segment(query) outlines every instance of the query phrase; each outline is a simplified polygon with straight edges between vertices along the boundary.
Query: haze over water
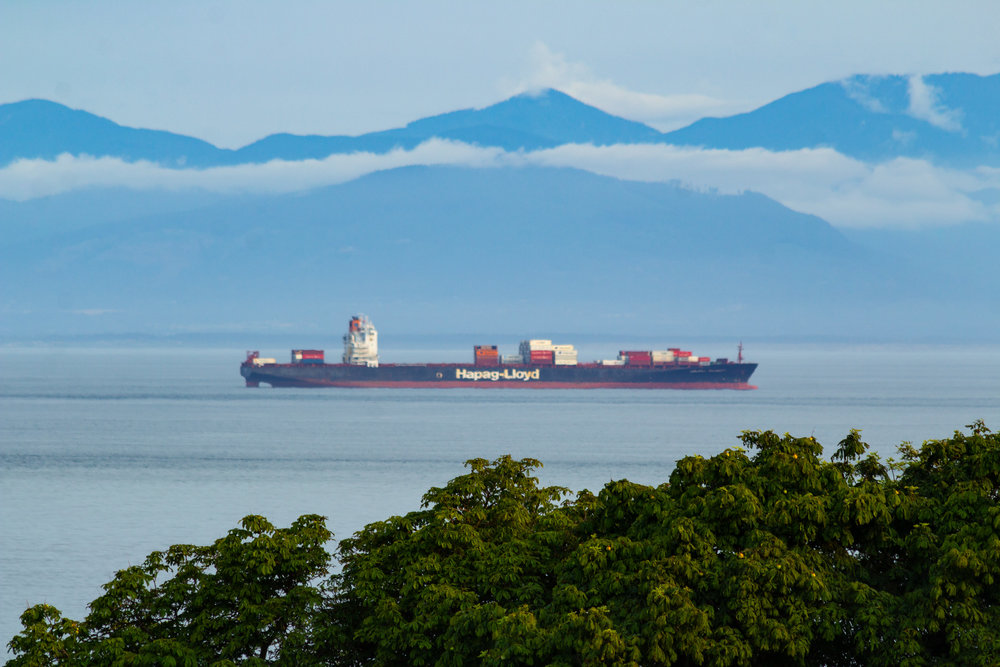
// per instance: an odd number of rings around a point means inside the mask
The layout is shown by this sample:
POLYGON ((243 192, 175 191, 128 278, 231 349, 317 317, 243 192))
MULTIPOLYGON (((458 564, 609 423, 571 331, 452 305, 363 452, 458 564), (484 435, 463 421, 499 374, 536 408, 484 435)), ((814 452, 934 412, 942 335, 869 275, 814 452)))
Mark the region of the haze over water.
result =
MULTIPOLYGON (((666 481, 676 460, 691 453, 708 456, 737 445, 744 429, 770 429, 819 439, 827 457, 850 428, 862 429, 862 437, 884 456, 893 456, 899 442, 944 437, 977 419, 1000 428, 1000 347, 754 345, 747 349, 749 359, 762 364, 752 379, 757 391, 537 390, 246 389, 238 373, 241 349, 87 349, 11 347, 0 349, 0 534, 0 634, 5 644, 19 629, 18 617, 28 604, 47 602, 77 620, 117 569, 141 562, 149 552, 177 543, 205 544, 223 535, 248 513, 262 514, 280 526, 305 513, 325 514, 339 539, 371 522, 417 509, 423 492, 465 472, 464 460, 505 454, 542 460, 541 483, 598 491, 607 480, 624 478, 653 485, 666 481)), ((466 351, 410 351, 406 360, 451 361, 465 359, 466 351)), ((701 344, 695 349, 714 356, 733 356, 731 350, 701 344)))

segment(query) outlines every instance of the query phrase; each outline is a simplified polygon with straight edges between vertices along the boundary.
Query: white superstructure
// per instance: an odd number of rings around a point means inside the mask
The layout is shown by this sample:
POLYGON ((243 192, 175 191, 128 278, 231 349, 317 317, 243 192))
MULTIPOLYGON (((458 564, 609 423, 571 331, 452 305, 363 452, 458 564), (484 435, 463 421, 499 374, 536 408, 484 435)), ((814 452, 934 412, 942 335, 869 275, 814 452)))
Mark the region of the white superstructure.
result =
POLYGON ((343 336, 344 346, 343 363, 348 364, 378 367, 378 352, 377 331, 366 315, 357 315, 351 318, 348 333, 343 336))

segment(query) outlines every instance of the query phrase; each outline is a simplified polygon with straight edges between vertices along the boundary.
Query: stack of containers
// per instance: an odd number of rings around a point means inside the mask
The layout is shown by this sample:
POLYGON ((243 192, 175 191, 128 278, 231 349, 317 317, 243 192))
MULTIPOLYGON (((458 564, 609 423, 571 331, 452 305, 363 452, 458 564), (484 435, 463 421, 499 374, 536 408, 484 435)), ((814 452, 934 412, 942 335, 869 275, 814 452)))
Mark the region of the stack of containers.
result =
POLYGON ((474 347, 474 362, 476 366, 495 366, 499 365, 499 353, 496 345, 488 346, 478 345, 474 347))
POLYGON ((650 366, 652 363, 651 351, 620 351, 619 357, 625 359, 628 366, 650 366))
POLYGON ((553 345, 553 357, 555 365, 577 365, 578 361, 578 355, 573 345, 553 345))
POLYGON ((291 355, 293 364, 322 364, 324 361, 324 350, 293 350, 291 355))
POLYGON ((529 353, 529 363, 532 365, 553 365, 553 350, 531 350, 529 353))
POLYGON ((706 365, 710 364, 711 360, 710 357, 700 357, 699 356, 698 361, 700 365, 706 365))
POLYGON ((652 362, 654 365, 661 364, 673 363, 675 359, 675 355, 673 350, 653 350, 651 356, 652 362))
POLYGON ((546 356, 541 354, 537 355, 533 353, 537 353, 547 352, 550 360, 552 356, 553 345, 551 340, 543 339, 533 339, 529 340, 525 340, 520 343, 519 351, 522 357, 524 363, 534 363, 534 358, 542 359, 546 356))
POLYGON ((535 351, 552 351, 553 345, 551 340, 543 339, 522 340, 519 349, 522 356, 526 359, 530 356, 530 352, 535 351))

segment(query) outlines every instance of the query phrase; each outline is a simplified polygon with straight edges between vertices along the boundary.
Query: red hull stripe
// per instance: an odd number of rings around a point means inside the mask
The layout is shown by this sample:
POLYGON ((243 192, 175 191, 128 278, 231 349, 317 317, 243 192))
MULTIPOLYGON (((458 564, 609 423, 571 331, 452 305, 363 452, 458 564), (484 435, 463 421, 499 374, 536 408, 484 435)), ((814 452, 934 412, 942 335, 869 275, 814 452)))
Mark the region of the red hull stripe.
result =
MULTIPOLYGON (((757 389, 757 386, 743 383, 688 382, 666 383, 592 382, 551 382, 541 381, 525 382, 521 381, 507 382, 429 381, 305 381, 283 382, 277 379, 272 386, 301 387, 403 388, 477 388, 490 389, 495 388, 518 389, 603 389, 607 388, 624 389, 676 389, 711 390, 715 389, 746 390, 757 389)), ((262 379, 261 382, 270 383, 270 379, 262 379)))

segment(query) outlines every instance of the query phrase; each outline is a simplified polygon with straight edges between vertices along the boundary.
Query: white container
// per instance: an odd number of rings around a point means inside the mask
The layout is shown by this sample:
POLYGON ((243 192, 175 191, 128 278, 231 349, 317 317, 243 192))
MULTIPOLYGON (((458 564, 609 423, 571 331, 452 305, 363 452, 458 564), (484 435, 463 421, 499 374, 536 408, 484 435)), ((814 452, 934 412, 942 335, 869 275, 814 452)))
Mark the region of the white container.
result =
POLYGON ((624 366, 626 362, 622 359, 616 359, 612 360, 600 360, 598 363, 602 365, 611 366, 624 366))
POLYGON ((276 364, 277 362, 276 358, 262 358, 258 357, 258 358, 253 359, 253 365, 257 366, 261 366, 269 364, 276 364))
POLYGON ((570 352, 575 351, 574 345, 559 344, 561 345, 552 345, 552 350, 556 352, 566 351, 570 352))
POLYGON ((569 358, 556 357, 553 361, 554 365, 577 365, 577 357, 569 358))
POLYGON ((524 359, 523 355, 517 354, 519 355, 502 355, 501 360, 501 364, 520 364, 524 363, 524 359))
POLYGON ((673 351, 655 351, 655 349, 652 353, 652 362, 671 362, 675 359, 673 351))

